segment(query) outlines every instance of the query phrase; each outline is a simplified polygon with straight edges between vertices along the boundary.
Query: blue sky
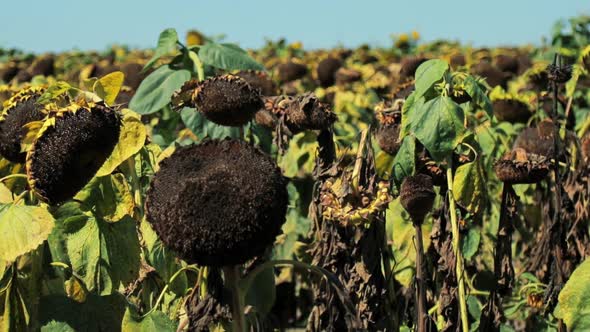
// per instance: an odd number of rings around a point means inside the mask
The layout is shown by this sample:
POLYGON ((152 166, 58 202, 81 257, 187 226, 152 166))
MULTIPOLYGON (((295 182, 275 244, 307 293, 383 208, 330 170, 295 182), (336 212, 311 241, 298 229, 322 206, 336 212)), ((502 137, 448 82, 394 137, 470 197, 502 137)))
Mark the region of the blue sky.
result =
POLYGON ((176 28, 182 37, 188 29, 196 28, 209 35, 227 34, 226 41, 235 42, 244 47, 260 47, 266 38, 286 37, 290 41, 301 40, 306 48, 332 47, 337 45, 354 46, 364 43, 384 46, 390 44, 390 34, 414 30, 419 31, 424 40, 446 38, 476 45, 509 45, 541 42, 541 38, 548 35, 555 20, 581 14, 590 14, 590 0, 452 0, 427 1, 413 0, 398 1, 308 0, 276 1, 268 0, 147 0, 141 1, 117 0, 74 1, 70 0, 3 1, 0 17, 0 47, 14 47, 28 51, 40 52, 69 50, 74 48, 103 50, 108 45, 116 43, 140 47, 154 47, 160 30, 170 27, 176 28))

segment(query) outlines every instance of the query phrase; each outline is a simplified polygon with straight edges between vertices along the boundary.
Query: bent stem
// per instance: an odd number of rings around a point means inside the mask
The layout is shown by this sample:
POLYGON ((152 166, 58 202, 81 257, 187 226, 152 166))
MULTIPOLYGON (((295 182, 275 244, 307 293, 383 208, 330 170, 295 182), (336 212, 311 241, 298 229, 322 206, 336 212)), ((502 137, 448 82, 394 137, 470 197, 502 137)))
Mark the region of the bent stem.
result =
POLYGON ((460 236, 456 212, 456 206, 452 191, 453 185, 452 157, 448 159, 447 180, 450 216, 452 229, 453 249, 456 259, 456 275, 458 287, 458 296, 460 313, 462 330, 464 332, 469 332, 469 327, 468 314, 466 302, 466 297, 465 286, 463 276, 463 258, 460 246, 460 236))
POLYGON ((230 290, 232 298, 232 324, 234 332, 246 332, 246 325, 244 311, 244 300, 241 293, 239 285, 240 278, 239 265, 229 266, 223 267, 226 288, 230 290))
POLYGON ((416 234, 416 293, 417 303, 416 307, 417 327, 416 331, 421 332, 426 332, 426 322, 427 318, 426 303, 425 276, 424 269, 424 249, 421 226, 423 221, 417 220, 413 222, 416 234))

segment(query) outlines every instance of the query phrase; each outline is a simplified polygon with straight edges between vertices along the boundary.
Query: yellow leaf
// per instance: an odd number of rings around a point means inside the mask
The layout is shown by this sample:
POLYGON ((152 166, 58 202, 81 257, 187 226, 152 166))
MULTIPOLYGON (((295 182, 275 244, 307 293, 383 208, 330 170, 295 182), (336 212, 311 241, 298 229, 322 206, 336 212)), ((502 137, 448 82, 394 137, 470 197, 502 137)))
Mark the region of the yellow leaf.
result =
POLYGON ((136 113, 128 109, 122 110, 123 118, 122 125, 118 142, 110 156, 97 173, 97 177, 105 176, 112 173, 115 169, 129 158, 136 154, 144 146, 147 134, 145 127, 136 113))
POLYGON ((87 293, 82 283, 79 279, 73 276, 68 280, 66 280, 64 284, 66 293, 69 298, 79 303, 84 303, 87 297, 87 293))
POLYGON ((94 88, 95 93, 101 97, 105 102, 106 104, 110 105, 114 104, 117 96, 123 84, 124 80, 124 75, 121 71, 117 71, 106 75, 101 78, 95 83, 94 88))
POLYGON ((10 263, 14 261, 19 257, 35 249, 47 239, 54 225, 54 221, 53 217, 46 208, 42 207, 8 204, 0 205, 0 259, 10 263))

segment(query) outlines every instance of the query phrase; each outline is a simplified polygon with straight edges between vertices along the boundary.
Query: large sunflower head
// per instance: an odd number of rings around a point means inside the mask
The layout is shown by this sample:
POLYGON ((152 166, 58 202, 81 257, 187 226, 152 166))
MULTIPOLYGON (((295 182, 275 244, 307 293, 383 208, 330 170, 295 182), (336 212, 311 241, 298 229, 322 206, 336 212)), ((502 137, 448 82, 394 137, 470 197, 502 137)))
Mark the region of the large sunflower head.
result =
POLYGON ((146 204, 147 218, 166 246, 175 251, 187 262, 211 266, 223 266, 240 264, 263 253, 265 249, 272 245, 284 222, 288 201, 286 182, 279 169, 271 158, 260 150, 243 141, 226 139, 221 141, 209 141, 196 145, 179 148, 168 158, 163 161, 148 191, 146 204))

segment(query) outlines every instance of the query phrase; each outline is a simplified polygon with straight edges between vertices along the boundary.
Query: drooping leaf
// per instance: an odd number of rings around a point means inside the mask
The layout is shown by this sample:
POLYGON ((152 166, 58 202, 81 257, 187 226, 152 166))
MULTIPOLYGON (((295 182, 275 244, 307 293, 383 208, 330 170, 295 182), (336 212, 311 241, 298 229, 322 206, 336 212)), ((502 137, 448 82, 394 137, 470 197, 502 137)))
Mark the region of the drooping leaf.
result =
POLYGON ((276 295, 275 277, 273 268, 268 268, 258 274, 252 283, 246 295, 245 303, 254 307, 259 315, 263 318, 269 313, 275 303, 276 295))
POLYGON ((465 259, 469 260, 476 254, 479 247, 481 238, 481 234, 479 230, 475 228, 470 228, 466 236, 462 238, 462 252, 465 259))
POLYGON ((412 114, 412 131, 416 137, 428 151, 435 161, 441 161, 450 156, 455 147, 460 141, 465 130, 463 123, 464 119, 463 109, 450 98, 445 96, 440 96, 430 100, 416 109, 414 114, 412 114))
POLYGON ((163 332, 172 332, 176 331, 175 325, 166 314, 160 311, 154 311, 145 317, 141 318, 138 315, 135 310, 128 306, 122 321, 121 330, 127 332, 150 332, 154 331, 163 332))
POLYGON ((491 102, 486 94, 485 89, 473 76, 467 76, 463 82, 464 87, 465 91, 471 98, 473 103, 486 112, 489 117, 492 117, 493 113, 492 103, 491 102))
POLYGON ((115 71, 104 76, 96 81, 93 87, 94 92, 101 98, 104 100, 107 105, 113 105, 119 93, 124 81, 124 76, 123 72, 119 71, 115 71))
POLYGON ((253 59, 249 54, 235 44, 221 43, 207 43, 200 47, 198 54, 199 58, 203 63, 220 69, 229 70, 246 70, 250 69, 255 70, 264 70, 264 67, 253 59))
POLYGON ((30 206, 10 204, 0 204, 0 259, 10 263, 14 261, 20 256, 25 254, 35 249, 47 239, 54 225, 54 218, 45 207, 30 206))
POLYGON ((455 173, 452 190, 454 198, 461 206, 473 214, 477 214, 480 213, 484 205, 486 188, 484 173, 480 160, 479 159, 472 162, 459 166, 455 173))
POLYGON ((87 216, 81 216, 67 221, 68 232, 67 249, 73 270, 82 278, 88 290, 103 295, 109 295, 118 289, 120 283, 126 284, 134 280, 138 274, 140 262, 140 249, 139 242, 135 228, 135 220, 128 216, 115 223, 111 223, 99 218, 87 216))
POLYGON ((136 93, 131 100, 128 107, 139 114, 150 114, 158 111, 169 103, 174 92, 180 88, 186 81, 190 79, 191 75, 190 71, 183 69, 174 69, 167 65, 163 65, 153 72, 142 81, 136 93))
POLYGON ((559 294, 558 300, 558 304, 554 312, 556 318, 563 319, 569 331, 586 331, 590 330, 590 259, 585 259, 574 271, 559 294))
POLYGON ((152 67, 156 62, 159 59, 163 56, 176 50, 176 46, 178 41, 178 36, 176 30, 171 28, 169 28, 162 31, 159 36, 158 43, 157 47, 154 54, 150 60, 146 64, 142 70, 145 71, 152 67))
POLYGON ((401 145, 393 161, 392 169, 391 170, 395 184, 399 188, 404 178, 407 176, 413 175, 415 171, 416 164, 415 158, 416 140, 414 136, 406 136, 403 140, 401 145))
POLYGON ((423 62, 417 69, 415 75, 415 98, 421 97, 437 83, 441 81, 449 69, 449 64, 445 60, 437 59, 433 59, 423 62))
POLYGON ((99 170, 96 175, 98 177, 104 176, 110 174, 120 165, 136 153, 144 146, 147 135, 146 129, 138 115, 134 112, 128 109, 124 109, 122 112, 123 118, 118 142, 113 151, 109 157, 99 170))
POLYGON ((18 286, 18 282, 13 278, 11 284, 5 289, 4 296, 4 310, 0 318, 0 331, 6 332, 15 331, 27 331, 29 326, 30 315, 24 298, 18 286))

